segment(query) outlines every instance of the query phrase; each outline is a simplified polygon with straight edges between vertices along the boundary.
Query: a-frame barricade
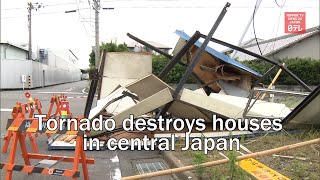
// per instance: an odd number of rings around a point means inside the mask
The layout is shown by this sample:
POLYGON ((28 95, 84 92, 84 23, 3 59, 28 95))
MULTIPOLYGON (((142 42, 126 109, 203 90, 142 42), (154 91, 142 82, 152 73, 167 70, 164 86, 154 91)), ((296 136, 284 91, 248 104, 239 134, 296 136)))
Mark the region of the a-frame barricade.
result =
MULTIPOLYGON (((11 180, 13 171, 25 172, 29 174, 34 173, 49 175, 61 176, 70 177, 73 179, 80 177, 79 165, 81 162, 83 171, 84 179, 87 180, 89 179, 87 164, 94 164, 94 159, 90 158, 86 158, 84 148, 83 137, 84 131, 74 131, 74 125, 71 126, 72 129, 69 131, 65 130, 61 130, 51 131, 45 129, 39 130, 38 123, 38 119, 34 118, 25 118, 19 115, 14 119, 9 119, 8 121, 7 130, 13 132, 12 137, 12 142, 10 150, 9 158, 7 163, 0 163, 0 169, 6 170, 6 180, 11 180), (77 135, 76 142, 76 146, 75 150, 74 157, 58 156, 33 153, 28 153, 25 141, 25 137, 23 133, 29 133, 35 133, 62 134, 77 135), (16 151, 18 143, 19 142, 21 149, 21 153, 25 163, 25 165, 21 165, 15 164, 16 151), (73 163, 73 169, 59 169, 52 167, 62 162, 69 162, 73 163), (34 165, 31 165, 30 159, 36 159, 43 160, 34 165), (46 167, 42 167, 39 165, 46 165, 46 167)), ((79 126, 79 118, 78 121, 79 126)))
MULTIPOLYGON (((18 116, 26 118, 26 117, 31 118, 32 118, 35 112, 41 114, 43 113, 41 107, 42 109, 41 102, 37 99, 35 98, 34 100, 25 104, 21 103, 22 102, 17 102, 15 106, 12 111, 11 115, 13 119, 17 118, 18 116)), ((37 136, 37 134, 33 134, 29 132, 30 133, 24 133, 25 136, 28 135, 32 148, 34 152, 38 152, 38 148, 36 144, 35 139, 37 136)), ((13 132, 12 131, 8 131, 6 136, 4 138, 5 143, 4 144, 2 151, 2 153, 6 153, 11 139, 13 134, 13 132)))
MULTIPOLYGON (((21 117, 28 118, 33 118, 34 113, 43 114, 42 108, 40 100, 36 98, 32 99, 30 96, 30 93, 28 93, 28 97, 26 92, 26 96, 29 98, 30 102, 24 104, 20 102, 17 102, 11 114, 13 119, 15 119, 19 114, 21 117)), ((46 118, 43 120, 45 121, 50 118, 60 118, 62 115, 61 101, 63 101, 66 105, 67 100, 66 95, 65 97, 62 93, 60 96, 55 95, 51 96, 50 105, 46 118), (51 114, 54 108, 55 106, 55 113, 51 114)), ((33 152, 37 153, 38 152, 38 148, 36 144, 35 139, 38 135, 38 133, 34 134, 30 133, 27 133, 23 135, 28 135, 30 142, 32 146, 33 152)), ((5 143, 4 144, 2 151, 2 153, 6 153, 9 146, 10 141, 12 137, 13 132, 9 131, 8 131, 6 136, 4 138, 5 143)), ((69 104, 66 110, 65 110, 70 116, 69 104)), ((50 134, 46 134, 48 139, 49 137, 50 139, 50 134)))

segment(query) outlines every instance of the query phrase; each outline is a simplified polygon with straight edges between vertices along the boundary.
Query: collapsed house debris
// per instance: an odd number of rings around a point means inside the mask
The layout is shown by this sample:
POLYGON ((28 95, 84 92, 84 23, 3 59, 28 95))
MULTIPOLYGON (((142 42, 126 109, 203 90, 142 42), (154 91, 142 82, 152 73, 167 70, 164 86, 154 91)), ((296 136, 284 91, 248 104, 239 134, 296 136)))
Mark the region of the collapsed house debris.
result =
MULTIPOLYGON (((171 60, 157 77, 152 72, 152 55, 145 53, 136 53, 132 52, 118 53, 102 52, 99 70, 95 74, 94 78, 91 83, 86 106, 85 113, 90 120, 92 120, 102 115, 104 119, 111 118, 115 120, 116 124, 116 130, 110 133, 105 129, 101 131, 92 131, 87 135, 90 137, 98 137, 102 139, 106 139, 112 137, 141 137, 141 133, 136 132, 132 133, 123 132, 122 125, 123 120, 131 115, 137 118, 157 118, 161 115, 173 118, 189 119, 200 118, 205 120, 205 123, 210 124, 214 115, 225 120, 229 118, 257 118, 260 120, 264 118, 269 118, 273 119, 278 118, 283 119, 293 112, 284 104, 266 101, 259 99, 262 93, 256 93, 259 83, 278 67, 287 73, 309 92, 311 90, 308 86, 283 65, 276 61, 253 53, 219 40, 211 38, 226 12, 227 5, 220 15, 207 36, 197 31, 191 36, 182 31, 177 30, 175 33, 180 37, 173 52, 173 56, 168 54, 140 39, 128 33, 127 35, 141 44, 163 55, 171 60), (215 50, 208 45, 209 40, 274 64, 272 68, 263 75, 233 59, 215 50), (176 88, 174 89, 164 82, 166 76, 169 72, 177 63, 184 65, 187 69, 176 88), (190 75, 194 76, 200 84, 199 89, 194 91, 182 88, 186 81, 190 75), (98 88, 98 97, 97 106, 91 109, 94 95, 98 88), (204 38, 203 43, 198 40, 204 38)), ((169 130, 165 132, 158 131, 152 132, 142 132, 154 137, 171 137, 168 135, 173 133, 182 138, 186 129, 179 132, 169 130)), ((204 133, 211 137, 224 136, 228 136, 228 132, 213 132, 205 129, 204 133)), ((244 134, 251 137, 254 133, 249 131, 233 131, 234 135, 239 135, 244 134)), ((202 135, 193 131, 192 137, 202 135)), ((270 90, 261 88, 260 91, 268 91, 270 90)))
MULTIPOLYGON (((115 121, 115 128, 110 131, 104 126, 99 130, 93 130, 84 133, 90 138, 98 137, 103 140, 126 138, 146 139, 150 137, 169 139, 174 143, 176 137, 183 139, 189 144, 189 138, 204 137, 216 138, 232 136, 237 138, 241 136, 253 137, 258 130, 240 130, 237 126, 233 131, 222 127, 218 130, 209 129, 214 124, 213 117, 217 117, 227 124, 229 119, 237 119, 240 124, 247 118, 253 118, 261 122, 265 119, 277 119, 281 121, 281 125, 290 128, 307 125, 319 125, 320 123, 317 117, 320 113, 320 86, 310 93, 311 89, 301 80, 282 64, 276 61, 253 53, 211 37, 218 27, 230 4, 227 3, 207 36, 197 31, 191 37, 178 29, 175 33, 180 37, 175 48, 172 56, 130 34, 128 36, 149 48, 171 59, 159 75, 152 74, 152 54, 134 52, 117 53, 103 52, 99 69, 93 75, 84 112, 84 117, 91 122, 95 122, 96 118, 101 117, 105 122, 110 118, 115 121), (208 46, 209 40, 266 61, 275 65, 263 75, 208 46), (294 92, 261 88, 258 84, 277 68, 279 68, 289 75, 309 92, 294 92), (189 126, 182 126, 180 132, 173 128, 171 124, 165 124, 167 128, 163 131, 160 127, 154 131, 145 130, 128 132, 123 128, 124 120, 131 116, 131 124, 137 123, 137 119, 152 119, 156 122, 161 116, 172 121, 177 120, 189 122, 189 126), (284 103, 269 102, 260 97, 266 93, 308 96, 295 109, 291 110, 284 103), (187 67, 176 88, 173 88, 165 82, 165 77, 174 66, 179 63, 187 67), (183 87, 191 74, 199 81, 199 89, 191 90, 183 87), (190 124, 189 120, 200 119, 207 125, 200 133, 190 124), (98 98, 97 105, 92 109, 92 104, 98 88, 98 98), (203 44, 198 40, 204 38, 203 44)), ((84 150, 88 146, 83 138, 84 131, 59 129, 50 134, 60 134, 49 139, 49 149, 76 149, 75 158, 69 157, 51 156, 57 161, 74 162, 73 170, 63 170, 58 176, 79 177, 78 164, 82 163, 85 176, 88 180, 87 164, 93 164, 95 160, 86 158, 84 150)), ((37 124, 39 121, 33 118, 32 125, 27 126, 18 121, 29 123, 27 118, 20 119, 15 118, 13 126, 9 125, 9 130, 15 135, 12 154, 14 154, 18 139, 21 144, 23 156, 27 159, 26 166, 19 166, 21 169, 25 167, 24 171, 30 173, 34 171, 29 169, 30 164, 28 156, 46 160, 50 159, 51 155, 44 155, 40 154, 34 155, 27 153, 23 137, 27 133, 39 133, 37 124), (22 127, 22 132, 17 128, 16 124, 22 127)), ((320 142, 319 138, 305 142, 245 155, 237 157, 238 160, 260 157, 320 142)), ((194 169, 195 165, 180 168, 167 170, 153 174, 147 174, 124 178, 125 179, 135 179, 151 177, 194 169)), ((69 110, 61 108, 64 104, 60 101, 55 114, 60 113, 59 117, 72 117, 69 110)), ((200 164, 204 167, 227 163, 228 159, 214 161, 200 164)), ((10 178, 13 170, 16 170, 12 161, 7 164, 1 164, 9 173, 10 178)), ((151 145, 155 147, 156 142, 152 140, 139 145, 151 145)), ((51 174, 51 169, 47 169, 43 174, 51 174)), ((51 117, 51 106, 46 118, 51 117)), ((103 142, 94 146, 106 146, 103 142)), ((163 124, 159 120, 156 125, 163 124)), ((77 117, 77 122, 82 121, 77 117)), ((13 112, 18 111, 17 107, 13 112)))
MULTIPOLYGON (((253 53, 211 37, 217 28, 228 8, 227 4, 225 8, 221 13, 211 30, 208 36, 202 35, 197 30, 191 38, 186 33, 177 30, 176 33, 180 38, 177 43, 172 56, 162 51, 142 40, 128 33, 129 37, 149 48, 171 59, 171 60, 157 77, 148 71, 152 66, 147 62, 141 61, 138 59, 145 59, 145 54, 137 53, 133 53, 135 59, 143 63, 131 68, 128 61, 118 58, 114 60, 112 53, 103 53, 100 71, 101 80, 98 94, 99 100, 96 107, 91 110, 89 118, 92 119, 102 114, 105 118, 110 117, 116 121, 117 132, 121 130, 122 121, 131 114, 135 117, 156 118, 161 115, 176 118, 188 119, 193 118, 203 118, 207 123, 211 123, 213 114, 223 119, 234 118, 250 118, 255 117, 259 119, 268 118, 278 118, 282 119, 290 113, 290 109, 283 104, 259 100, 261 94, 253 94, 254 90, 262 80, 278 67, 295 79, 299 83, 308 91, 312 90, 308 86, 283 65, 278 62, 253 53), (208 46, 208 41, 211 41, 248 54, 274 64, 274 67, 262 75, 237 61, 219 52, 208 46), (163 81, 173 66, 178 63, 188 67, 175 90, 163 81), (193 91, 182 88, 187 78, 192 74, 201 84, 201 89, 193 91), (118 72, 115 74, 127 74, 124 76, 120 75, 116 81, 111 82, 111 75, 105 70, 118 65, 123 65, 124 72, 118 72), (200 38, 205 38, 203 43, 197 40, 200 38), (121 81, 116 88, 115 88, 117 80, 121 81), (125 72, 128 67, 130 67, 130 73, 125 72), (257 97, 255 101, 251 103, 253 97, 257 97), (146 75, 143 77, 137 77, 141 75, 146 75), (110 90, 112 86, 114 89, 110 90)), ((91 131, 89 136, 93 137, 115 133, 103 131, 91 131)), ((148 132, 153 136, 167 136, 166 133, 181 133, 179 132, 157 132, 152 133, 148 132)), ((252 134, 252 132, 247 132, 244 134, 252 134)))

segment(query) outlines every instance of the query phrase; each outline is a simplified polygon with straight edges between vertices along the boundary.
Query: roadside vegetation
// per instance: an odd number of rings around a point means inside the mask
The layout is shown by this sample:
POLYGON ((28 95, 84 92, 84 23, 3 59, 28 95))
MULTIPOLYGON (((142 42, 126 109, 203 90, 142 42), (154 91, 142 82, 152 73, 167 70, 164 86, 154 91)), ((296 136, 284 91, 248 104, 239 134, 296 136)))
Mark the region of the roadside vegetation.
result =
MULTIPOLYGON (((305 160, 271 156, 259 158, 255 159, 262 163, 283 175, 291 179, 299 180, 302 179, 317 180, 320 176, 320 145, 312 145, 280 153, 276 155, 300 158, 305 158, 305 160)), ((220 165, 206 168, 200 166, 201 163, 226 158, 219 154, 219 151, 212 151, 205 155, 202 152, 189 150, 184 152, 180 150, 184 143, 181 139, 176 145, 176 150, 172 153, 186 165, 192 164, 197 165, 196 169, 192 171, 199 179, 226 180, 256 179, 236 165, 236 156, 240 155, 238 152, 232 151, 221 152, 231 161, 227 164, 220 165)), ((251 152, 257 152, 283 146, 313 139, 320 137, 320 130, 307 130, 296 132, 289 132, 283 131, 276 134, 269 134, 265 136, 260 136, 256 138, 245 139, 241 144, 248 148, 251 152)))
MULTIPOLYGON (((293 59, 284 59, 280 60, 280 63, 285 63, 288 69, 292 71, 295 74, 308 85, 320 85, 320 60, 318 60, 307 58, 295 58, 293 59)), ((266 62, 260 61, 241 61, 241 63, 245 65, 262 74, 263 74, 272 67, 272 64, 266 62)), ((178 64, 172 70, 169 74, 166 79, 167 83, 178 83, 186 68, 178 64)), ((153 55, 153 73, 157 75, 165 66, 169 61, 169 59, 161 55, 153 55)), ((290 76, 283 72, 281 74, 275 84, 284 85, 298 85, 290 76)), ((277 72, 276 70, 263 82, 265 84, 269 84, 277 72)), ((194 83, 197 81, 191 77, 188 81, 188 83, 194 83)))
MULTIPOLYGON (((106 50, 108 52, 127 52, 128 50, 127 45, 125 43, 121 44, 116 44, 118 43, 114 42, 111 41, 110 43, 106 43, 102 42, 102 44, 100 46, 100 52, 104 50, 106 50)), ((92 51, 89 55, 89 67, 86 71, 90 74, 96 69, 95 64, 95 53, 93 49, 92 51)))

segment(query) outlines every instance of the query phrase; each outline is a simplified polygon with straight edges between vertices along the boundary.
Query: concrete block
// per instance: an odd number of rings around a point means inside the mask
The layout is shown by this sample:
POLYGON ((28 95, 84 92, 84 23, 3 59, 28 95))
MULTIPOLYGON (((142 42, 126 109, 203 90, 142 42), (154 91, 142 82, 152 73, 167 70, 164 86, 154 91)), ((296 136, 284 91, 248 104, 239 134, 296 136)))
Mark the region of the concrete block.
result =
POLYGON ((101 90, 100 95, 100 99, 102 99, 108 96, 118 85, 123 86, 125 86, 137 80, 138 79, 133 79, 119 78, 115 78, 103 77, 101 90))
MULTIPOLYGON (((172 101, 173 100, 172 95, 169 89, 167 88, 166 88, 146 98, 135 105, 123 111, 112 117, 115 120, 116 124, 116 128, 121 128, 122 126, 122 121, 126 118, 128 118, 131 114, 135 116, 133 117, 138 117, 164 105, 172 101)), ((91 131, 89 135, 87 136, 96 136, 106 131, 91 131)))
POLYGON ((187 89, 183 89, 181 96, 179 100, 189 105, 200 108, 204 111, 208 111, 216 113, 217 115, 229 118, 240 118, 242 114, 241 112, 243 108, 227 103, 222 100, 214 99, 209 97, 187 89))
MULTIPOLYGON (((257 100, 247 115, 254 116, 263 116, 272 117, 270 116, 283 118, 286 116, 291 112, 289 108, 284 105, 286 104, 267 102, 268 101, 257 100)), ((247 103, 248 99, 248 98, 239 97, 235 96, 227 95, 213 93, 209 95, 212 98, 216 101, 224 101, 222 102, 235 106, 233 107, 239 109, 244 109, 247 103)), ((242 112, 238 114, 242 116, 242 112)))
POLYGON ((144 53, 124 52, 110 52, 106 54, 104 69, 103 74, 106 77, 113 78, 134 79, 138 79, 152 73, 152 56, 153 55, 144 53))
POLYGON ((108 96, 118 85, 125 86, 131 83, 152 73, 152 55, 144 53, 124 52, 110 52, 106 54, 105 61, 103 69, 103 77, 101 85, 100 98, 104 98, 108 96))

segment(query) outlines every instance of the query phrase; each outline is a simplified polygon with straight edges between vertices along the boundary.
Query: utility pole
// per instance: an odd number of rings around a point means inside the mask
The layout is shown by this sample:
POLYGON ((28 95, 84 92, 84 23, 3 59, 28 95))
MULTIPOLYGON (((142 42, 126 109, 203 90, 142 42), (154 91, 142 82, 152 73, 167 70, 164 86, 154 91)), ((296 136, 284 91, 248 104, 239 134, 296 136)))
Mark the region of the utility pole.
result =
MULTIPOLYGON (((255 6, 255 10, 251 17, 250 18, 246 27, 241 37, 240 36, 240 40, 238 42, 237 46, 240 46, 244 38, 244 37, 250 26, 257 11, 262 1, 263 0, 258 0, 258 1, 255 6)), ((234 58, 234 57, 238 51, 236 50, 234 50, 230 57, 233 58, 234 58)))
POLYGON ((28 58, 30 60, 32 60, 32 40, 31 25, 31 13, 32 15, 31 11, 33 8, 33 6, 31 2, 28 2, 28 25, 29 37, 28 58))
POLYGON ((42 4, 36 3, 35 2, 35 6, 30 2, 28 2, 28 9, 27 7, 28 13, 28 23, 29 39, 28 55, 28 59, 31 60, 32 60, 32 33, 31 29, 32 31, 31 24, 32 14, 32 10, 35 9, 36 11, 42 7, 43 7, 42 4))
MULTIPOLYGON (((99 64, 100 58, 100 49, 99 32, 99 15, 101 7, 100 6, 100 0, 93 0, 94 5, 92 6, 95 11, 95 50, 94 48, 95 56, 95 66, 97 69, 99 64)), ((65 13, 70 13, 75 12, 80 10, 78 8, 77 10, 73 10, 65 11, 65 13)), ((114 10, 114 8, 101 8, 104 10, 114 10)), ((91 6, 90 1, 91 0, 88 0, 89 6, 91 6)))
POLYGON ((97 4, 101 1, 99 0, 94 0, 95 17, 95 65, 96 69, 98 69, 98 65, 100 57, 100 51, 99 34, 99 14, 100 4, 97 4))

